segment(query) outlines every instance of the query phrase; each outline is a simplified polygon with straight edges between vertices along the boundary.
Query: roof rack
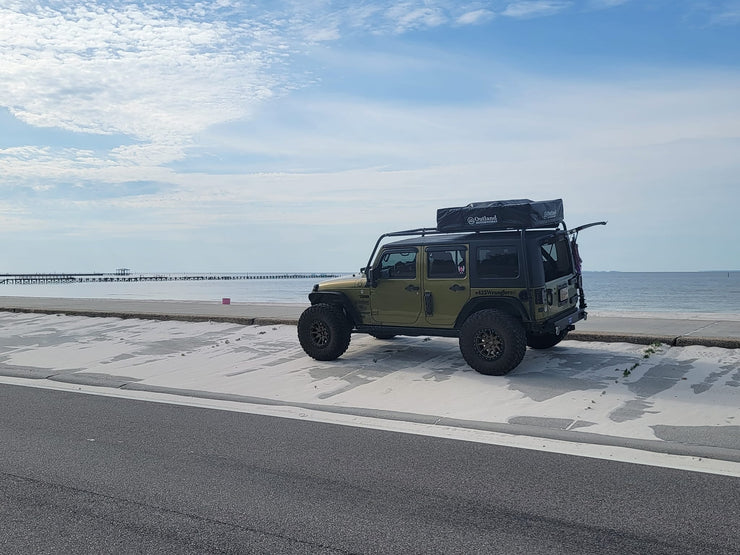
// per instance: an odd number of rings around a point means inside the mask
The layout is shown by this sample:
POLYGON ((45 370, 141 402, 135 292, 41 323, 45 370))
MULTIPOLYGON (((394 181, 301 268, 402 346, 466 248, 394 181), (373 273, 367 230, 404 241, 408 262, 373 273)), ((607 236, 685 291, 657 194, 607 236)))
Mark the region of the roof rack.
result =
MULTIPOLYGON (((372 265, 372 263, 379 246, 383 240, 389 237, 417 236, 436 235, 464 235, 486 233, 499 233, 504 232, 533 230, 544 231, 544 228, 510 227, 512 228, 488 229, 460 230, 455 231, 441 230, 437 228, 418 228, 406 230, 385 233, 380 236, 376 242, 372 250, 365 269, 369 269, 372 265)), ((564 222, 561 222, 564 230, 567 231, 564 222)))
POLYGON ((545 201, 533 201, 529 199, 513 199, 509 200, 479 202, 460 207, 441 208, 437 210, 437 228, 420 228, 386 233, 380 236, 373 249, 365 269, 369 269, 382 240, 391 237, 418 235, 422 236, 436 234, 475 233, 491 231, 514 231, 519 230, 557 228, 561 226, 567 231, 564 221, 562 198, 545 201))

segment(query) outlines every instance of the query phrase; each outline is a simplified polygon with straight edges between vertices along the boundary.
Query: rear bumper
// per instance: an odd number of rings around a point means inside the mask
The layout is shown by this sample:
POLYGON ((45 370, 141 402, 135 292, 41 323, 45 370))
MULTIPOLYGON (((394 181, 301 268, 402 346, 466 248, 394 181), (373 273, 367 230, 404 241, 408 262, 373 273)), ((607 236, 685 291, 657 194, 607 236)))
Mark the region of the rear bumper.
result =
POLYGON ((576 309, 573 311, 566 315, 553 320, 547 326, 553 333, 557 334, 574 329, 573 326, 576 322, 587 319, 587 312, 582 309, 576 309))

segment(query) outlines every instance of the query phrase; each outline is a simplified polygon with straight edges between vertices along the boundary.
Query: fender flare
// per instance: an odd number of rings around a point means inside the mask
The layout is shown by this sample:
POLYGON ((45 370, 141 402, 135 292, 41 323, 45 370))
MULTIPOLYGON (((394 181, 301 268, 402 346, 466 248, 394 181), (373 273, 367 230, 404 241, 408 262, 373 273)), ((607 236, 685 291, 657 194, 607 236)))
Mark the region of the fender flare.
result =
POLYGON ((455 322, 455 328, 459 328, 470 315, 480 310, 487 309, 498 309, 503 311, 520 320, 526 325, 529 320, 527 313, 520 300, 513 297, 478 297, 469 300, 462 308, 455 322))
POLYGON ((313 292, 308 295, 312 305, 323 303, 342 307, 344 311, 350 320, 353 328, 362 321, 361 320, 359 313, 344 293, 335 291, 329 291, 325 292, 313 292))

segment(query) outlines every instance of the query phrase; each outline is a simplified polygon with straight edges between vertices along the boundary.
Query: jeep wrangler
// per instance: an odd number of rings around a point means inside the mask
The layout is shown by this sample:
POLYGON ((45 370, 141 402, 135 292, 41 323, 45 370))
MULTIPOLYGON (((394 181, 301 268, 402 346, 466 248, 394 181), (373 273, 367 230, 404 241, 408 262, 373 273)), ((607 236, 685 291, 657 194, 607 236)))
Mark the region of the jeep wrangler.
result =
POLYGON ((585 319, 587 315, 576 239, 580 230, 607 222, 597 222, 568 230, 563 220, 562 200, 535 202, 523 199, 469 204, 463 207, 437 210, 437 228, 422 228, 383 234, 377 241, 367 264, 358 275, 326 281, 315 285, 308 297, 312 305, 301 314, 298 324, 298 335, 301 346, 310 357, 324 361, 337 359, 348 349, 351 333, 367 333, 379 339, 390 339, 398 335, 458 337, 461 355, 474 370, 486 375, 505 375, 521 362, 528 346, 535 349, 547 349, 561 342, 577 321, 585 319), (385 238, 409 237, 380 245, 385 238))

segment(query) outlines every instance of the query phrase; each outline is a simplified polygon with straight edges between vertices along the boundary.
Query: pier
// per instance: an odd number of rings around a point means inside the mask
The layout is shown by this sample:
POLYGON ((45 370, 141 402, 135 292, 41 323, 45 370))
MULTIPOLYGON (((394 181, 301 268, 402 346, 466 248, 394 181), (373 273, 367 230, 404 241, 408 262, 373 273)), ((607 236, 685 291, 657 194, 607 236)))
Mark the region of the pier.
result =
POLYGON ((343 274, 335 273, 201 273, 132 273, 119 270, 114 273, 46 273, 24 274, 0 274, 0 285, 7 284, 39 284, 110 282, 139 282, 162 281, 210 281, 276 279, 291 279, 308 278, 323 279, 337 277, 343 274))

